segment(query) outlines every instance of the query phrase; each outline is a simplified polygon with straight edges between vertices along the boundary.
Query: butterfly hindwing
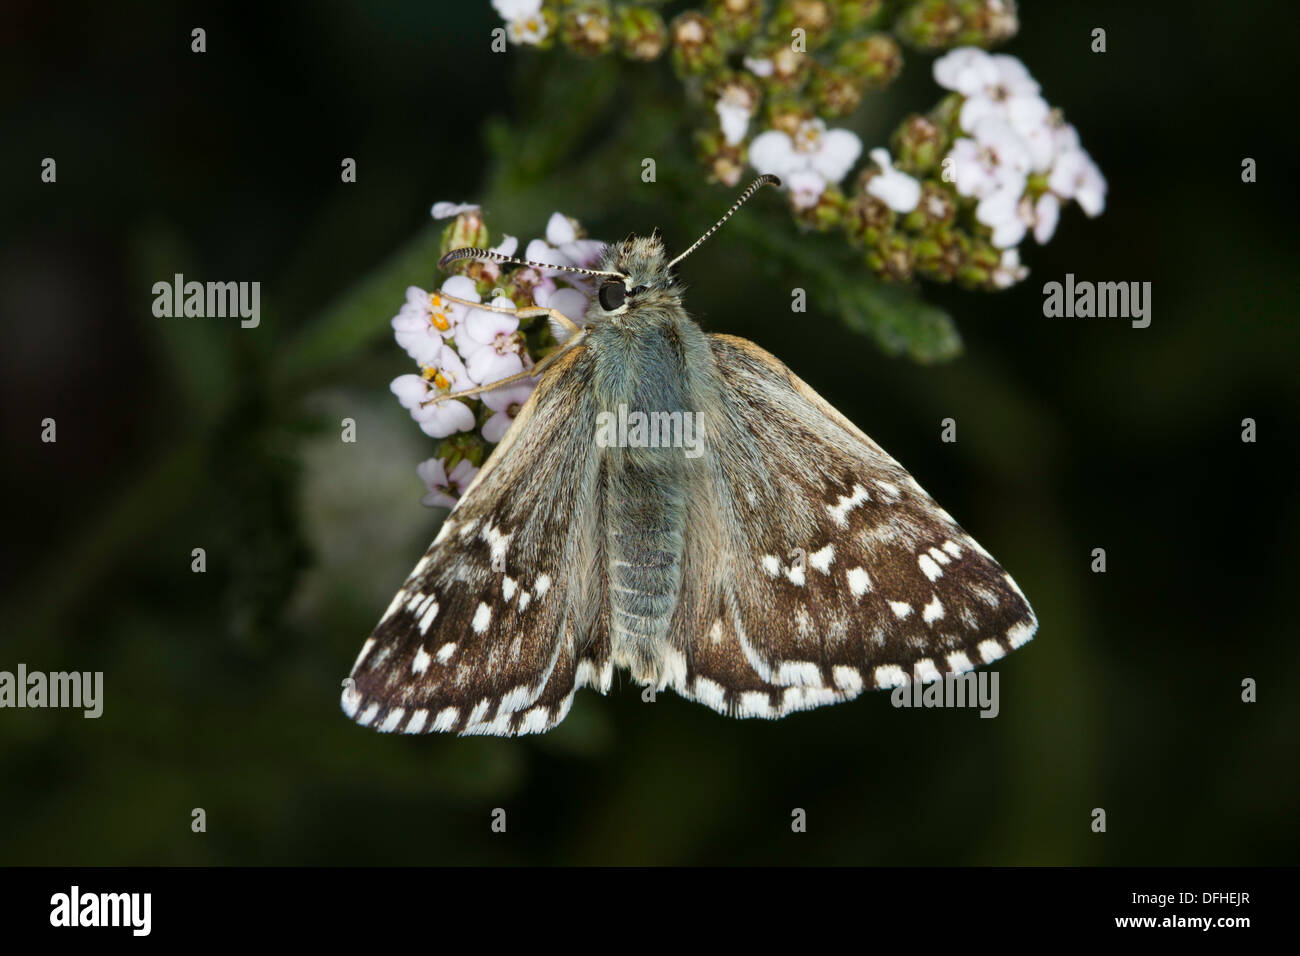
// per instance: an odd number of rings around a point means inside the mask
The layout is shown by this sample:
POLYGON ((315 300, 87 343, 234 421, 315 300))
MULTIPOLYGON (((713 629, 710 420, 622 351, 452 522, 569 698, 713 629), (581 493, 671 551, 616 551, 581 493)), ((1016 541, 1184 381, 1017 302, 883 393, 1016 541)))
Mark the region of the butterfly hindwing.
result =
POLYGON ((599 497, 599 461, 589 453, 595 419, 585 347, 575 345, 548 370, 503 440, 445 520, 440 532, 364 645, 344 689, 342 707, 357 723, 385 731, 509 734, 546 731, 565 716, 577 685, 608 683, 607 666, 589 637, 599 630, 600 594, 597 511, 589 505, 599 497))
POLYGON ((994 661, 1031 638, 1037 622, 1020 590, 1002 568, 932 500, 903 468, 774 357, 743 338, 709 336, 723 395, 706 428, 713 466, 696 494, 710 496, 708 507, 729 519, 697 524, 688 539, 686 561, 703 569, 699 592, 679 608, 676 640, 691 647, 686 674, 676 688, 687 696, 736 716, 777 716, 911 680, 925 681, 994 661))

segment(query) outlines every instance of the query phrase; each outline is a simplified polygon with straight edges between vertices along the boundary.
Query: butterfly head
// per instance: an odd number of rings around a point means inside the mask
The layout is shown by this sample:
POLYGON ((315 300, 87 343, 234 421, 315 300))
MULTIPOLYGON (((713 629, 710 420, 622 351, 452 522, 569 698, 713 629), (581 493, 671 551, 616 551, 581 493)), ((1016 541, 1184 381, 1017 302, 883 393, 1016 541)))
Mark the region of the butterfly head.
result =
POLYGON ((678 282, 674 270, 677 264, 690 255, 715 232, 763 185, 781 186, 781 181, 774 175, 764 175, 752 182, 723 216, 684 252, 670 260, 658 229, 645 237, 630 236, 622 242, 609 245, 604 253, 600 269, 589 269, 572 266, 560 266, 509 257, 491 250, 464 247, 447 253, 439 264, 444 267, 455 260, 470 258, 529 266, 586 276, 597 280, 594 310, 601 316, 612 317, 645 307, 654 308, 680 305, 682 288, 678 282))

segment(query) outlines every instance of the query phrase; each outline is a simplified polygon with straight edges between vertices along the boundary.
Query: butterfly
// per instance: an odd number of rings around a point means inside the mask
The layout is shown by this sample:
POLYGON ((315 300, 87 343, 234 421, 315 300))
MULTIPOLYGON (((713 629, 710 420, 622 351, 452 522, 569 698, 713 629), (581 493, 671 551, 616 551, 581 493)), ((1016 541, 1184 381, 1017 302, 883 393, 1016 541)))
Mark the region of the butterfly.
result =
MULTIPOLYGON (((565 717, 579 688, 609 692, 617 668, 642 687, 671 691, 733 717, 776 717, 853 698, 865 690, 932 681, 996 661, 1031 638, 1038 624, 1026 598, 1010 576, 891 457, 775 357, 744 338, 704 332, 686 313, 676 267, 774 176, 752 182, 726 214, 682 254, 670 260, 658 232, 607 246, 599 269, 564 268, 598 283, 582 326, 544 307, 509 311, 523 318, 546 315, 560 346, 526 374, 539 382, 510 428, 466 490, 363 646, 342 691, 342 709, 358 723, 385 732, 513 735, 548 731, 565 717), (702 443, 683 441, 687 422, 702 443)), ((557 269, 483 249, 457 249, 442 260, 477 259, 557 269)), ((450 400, 509 383, 509 379, 447 396, 450 400)))

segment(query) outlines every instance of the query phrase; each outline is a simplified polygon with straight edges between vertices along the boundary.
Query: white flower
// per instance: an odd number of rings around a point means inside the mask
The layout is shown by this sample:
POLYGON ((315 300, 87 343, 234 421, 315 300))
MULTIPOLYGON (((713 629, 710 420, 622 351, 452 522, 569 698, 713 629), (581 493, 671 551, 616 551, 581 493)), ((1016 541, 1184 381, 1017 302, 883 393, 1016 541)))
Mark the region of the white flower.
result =
POLYGON ((732 83, 727 86, 715 104, 715 108, 726 143, 733 146, 744 141, 755 105, 750 91, 742 84, 732 83))
POLYGON ((760 58, 744 57, 743 62, 744 66, 757 77, 764 78, 769 77, 773 74, 775 67, 773 61, 769 58, 760 58))
POLYGON ((391 382, 390 389, 425 433, 435 438, 444 438, 454 433, 473 430, 475 423, 474 413, 460 400, 441 401, 435 404, 424 404, 434 398, 457 390, 454 386, 459 382, 463 390, 469 377, 457 353, 449 346, 444 346, 435 364, 428 367, 429 377, 412 374, 399 376, 391 382))
POLYGON ((1048 177, 1048 187, 1064 200, 1074 199, 1089 217, 1095 217, 1105 209, 1105 199, 1108 187, 1105 178, 1087 153, 1081 149, 1074 149, 1058 157, 1048 177))
POLYGON ((980 200, 976 208, 976 219, 992 229, 991 243, 998 248, 1006 248, 1018 245, 1026 233, 1028 226, 1020 212, 1021 191, 1023 187, 1018 188, 1002 188, 980 200))
POLYGON ((535 45, 539 43, 547 36, 548 29, 545 19, 541 16, 542 0, 492 0, 492 6, 507 24, 507 34, 511 42, 516 44, 535 45))
POLYGON ((483 393, 482 398, 484 404, 495 412, 484 424, 482 431, 484 439, 491 443, 500 442, 536 385, 536 379, 527 379, 518 383, 483 393))
MULTIPOLYGON (((606 244, 597 240, 579 239, 572 221, 559 212, 554 212, 547 223, 546 240, 538 239, 529 242, 523 258, 537 262, 566 267, 593 268, 598 264, 606 244)), ((568 274, 555 270, 544 270, 544 275, 552 278, 563 274, 567 281, 573 281, 568 274)))
POLYGON ((391 322, 396 340, 416 362, 423 366, 435 365, 445 340, 453 335, 467 312, 466 307, 443 297, 442 293, 475 302, 479 300, 473 281, 463 276, 452 276, 443 283, 439 291, 429 293, 413 285, 407 289, 407 301, 391 322))
POLYGON ((952 160, 953 181, 960 195, 982 199, 1004 189, 1013 189, 1018 197, 1023 191, 1032 160, 1028 150, 1007 121, 991 117, 981 122, 973 139, 964 137, 956 140, 947 158, 952 160))
POLYGON ((443 219, 455 217, 464 212, 476 211, 481 208, 476 204, 465 203, 459 204, 444 201, 433 204, 431 214, 434 219, 443 219))
MULTIPOLYGON (((1059 220, 1060 200, 1053 194, 1049 192, 1042 194, 1032 208, 1031 223, 1035 239, 1040 245, 1045 244, 1052 238, 1059 220)), ((1021 202, 1027 205, 1028 197, 1021 202)))
POLYGON ((466 459, 462 459, 452 470, 449 476, 445 470, 445 460, 433 457, 417 466, 417 473, 429 491, 421 498, 421 503, 427 506, 452 508, 456 504, 458 495, 464 492, 479 470, 466 459), (457 492, 457 496, 452 496, 449 492, 454 487, 457 492))
POLYGON ((881 173, 871 178, 865 187, 868 193, 880 199, 896 212, 907 213, 916 208, 922 192, 920 183, 909 175, 898 170, 893 166, 889 152, 881 147, 869 151, 870 158, 881 168, 881 173))
POLYGON ((1018 249, 1011 248, 1003 252, 999 264, 993 271, 991 275, 992 284, 999 289, 1005 289, 1024 279, 1028 274, 1028 269, 1020 263, 1018 249))
POLYGON ((974 47, 963 47, 952 51, 936 60, 933 66, 933 76, 939 85, 963 94, 966 98, 960 114, 960 125, 967 130, 973 130, 978 123, 987 116, 1005 117, 1021 100, 1038 98, 1039 86, 1019 59, 1005 54, 991 55, 974 47))
POLYGON ((803 122, 793 138, 781 130, 770 130, 756 136, 749 148, 749 163, 760 173, 777 175, 787 182, 796 208, 807 208, 815 204, 827 185, 840 183, 862 151, 861 141, 852 131, 841 129, 827 130, 823 121, 815 119, 803 122))
MULTIPOLYGON (((469 378, 477 384, 488 384, 523 370, 523 346, 516 334, 520 321, 515 315, 474 309, 465 319, 461 333, 456 340, 457 348, 464 359, 469 378)), ((513 309, 514 305, 508 298, 501 296, 492 301, 493 306, 513 309)))

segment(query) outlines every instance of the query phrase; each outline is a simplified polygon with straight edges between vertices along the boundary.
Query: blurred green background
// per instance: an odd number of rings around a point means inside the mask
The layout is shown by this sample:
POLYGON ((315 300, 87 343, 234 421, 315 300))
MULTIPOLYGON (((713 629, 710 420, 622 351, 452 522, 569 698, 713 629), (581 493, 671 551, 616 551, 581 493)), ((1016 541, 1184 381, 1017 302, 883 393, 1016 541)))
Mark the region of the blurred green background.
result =
MULTIPOLYGON (((388 380, 409 369, 387 326, 409 284, 435 282, 434 200, 483 201, 491 228, 533 238, 557 207, 608 239, 659 226, 682 249, 730 203, 734 190, 706 186, 687 152, 691 127, 669 68, 487 50, 496 15, 483 3, 283 4, 242 9, 11 3, 0 38, 4 140, 0 200, 5 534, 0 669, 103 670, 106 708, 98 721, 67 711, 0 710, 0 864, 560 863, 1181 864, 1295 862, 1300 841, 1294 595, 1298 566, 1295 228, 1286 163, 1297 151, 1285 99, 1293 53, 1288 4, 1026 3, 1012 44, 1110 179, 1108 211, 1089 222, 1072 206, 1050 246, 1025 245, 1030 280, 997 296, 926 286, 925 297, 954 315, 966 349, 955 361, 928 366, 885 355, 812 295, 807 315, 789 313, 790 289, 810 282, 787 254, 805 246, 775 196, 761 196, 684 267, 691 309, 707 329, 742 334, 771 349, 886 448, 1016 576, 1041 618, 1039 637, 1001 665, 1001 713, 895 710, 883 693, 777 722, 731 721, 666 693, 647 706, 632 688, 579 693, 570 717, 551 735, 517 740, 384 737, 355 727, 338 710, 339 687, 362 641, 434 533, 441 514, 421 507, 415 466, 433 447, 388 393, 388 380), (1070 272, 1083 279, 1152 281, 1153 324, 1043 318, 1041 286, 1070 272), (192 279, 262 282, 262 326, 241 331, 236 320, 154 318, 151 285, 178 272, 192 279), (640 182, 641 157, 657 157, 659 183, 640 182), (1107 28, 1109 53, 1088 52, 1093 27, 1107 28), (358 159, 358 183, 340 184, 342 157, 358 159), (958 419, 958 443, 940 443, 940 419, 958 419), (58 159, 57 185, 39 183, 44 156, 58 159), (207 54, 188 52, 192 27, 207 29, 207 54), (340 418, 358 421, 358 443, 339 442, 340 418), (1259 681, 1259 703, 1240 703, 1242 678, 1259 681), (1259 161, 1259 183, 1239 181, 1244 156, 1259 161), (1258 420, 1258 444, 1239 441, 1242 418, 1258 420), (58 420, 57 445, 38 440, 44 417, 58 420), (1108 573, 1089 572, 1092 548, 1107 549, 1108 573), (508 833, 489 832, 494 807, 508 810, 508 833), (808 833, 790 833, 792 808, 808 811, 808 833), (192 548, 207 548, 207 573, 190 573, 192 548), (1092 808, 1107 809, 1109 832, 1090 832, 1092 808), (193 807, 207 810, 207 833, 190 832, 193 807)), ((908 51, 901 82, 868 100, 852 121, 869 147, 938 98, 926 55, 908 51)))

